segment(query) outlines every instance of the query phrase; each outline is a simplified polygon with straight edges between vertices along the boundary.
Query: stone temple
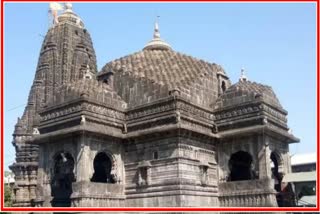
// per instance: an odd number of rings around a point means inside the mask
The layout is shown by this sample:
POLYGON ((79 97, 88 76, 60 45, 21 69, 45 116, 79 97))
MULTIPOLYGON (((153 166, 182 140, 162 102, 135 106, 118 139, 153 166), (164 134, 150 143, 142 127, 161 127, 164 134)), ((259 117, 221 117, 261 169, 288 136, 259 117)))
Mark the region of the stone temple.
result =
POLYGON ((160 37, 158 23, 155 24, 153 39, 140 51, 109 62, 98 73, 95 53, 90 36, 79 16, 73 12, 70 2, 57 17, 44 38, 34 79, 24 113, 15 126, 13 145, 16 149, 16 162, 10 166, 15 175, 14 198, 14 206, 19 207, 31 206, 56 207, 201 207, 271 207, 292 205, 290 186, 281 181, 284 175, 291 171, 289 155, 289 144, 300 140, 293 136, 287 125, 287 112, 280 103, 271 87, 248 80, 243 73, 237 83, 231 84, 227 74, 218 64, 208 62, 177 52, 160 37))

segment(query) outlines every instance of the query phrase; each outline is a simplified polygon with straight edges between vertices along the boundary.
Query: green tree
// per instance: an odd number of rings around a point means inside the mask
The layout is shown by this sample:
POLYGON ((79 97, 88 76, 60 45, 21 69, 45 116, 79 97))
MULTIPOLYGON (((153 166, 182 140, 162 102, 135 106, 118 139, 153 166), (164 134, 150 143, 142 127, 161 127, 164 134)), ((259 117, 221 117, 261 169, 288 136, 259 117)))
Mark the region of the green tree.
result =
POLYGON ((12 193, 10 187, 7 185, 5 185, 4 197, 5 201, 5 207, 11 207, 12 205, 12 193))

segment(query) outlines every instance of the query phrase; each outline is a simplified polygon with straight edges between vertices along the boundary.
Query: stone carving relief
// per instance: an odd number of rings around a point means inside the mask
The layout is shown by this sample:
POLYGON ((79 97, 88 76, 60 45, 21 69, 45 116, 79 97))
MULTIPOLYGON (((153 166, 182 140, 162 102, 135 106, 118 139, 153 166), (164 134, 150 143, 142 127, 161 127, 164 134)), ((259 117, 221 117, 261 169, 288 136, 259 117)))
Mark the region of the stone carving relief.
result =
POLYGON ((208 183, 208 171, 209 165, 207 164, 201 164, 199 165, 200 171, 200 182, 202 186, 206 186, 208 183))
POLYGON ((151 181, 151 163, 148 161, 141 161, 138 166, 137 173, 138 173, 137 180, 137 186, 143 187, 144 186, 150 185, 151 181))
POLYGON ((56 109, 51 111, 45 112, 41 115, 40 120, 41 122, 57 118, 62 116, 69 115, 69 114, 83 110, 86 110, 94 112, 105 116, 112 117, 121 120, 125 119, 124 118, 124 113, 105 107, 98 106, 93 104, 85 103, 75 105, 66 107, 62 109, 56 109))
POLYGON ((39 128, 33 128, 33 135, 39 135, 40 133, 38 129, 39 128))

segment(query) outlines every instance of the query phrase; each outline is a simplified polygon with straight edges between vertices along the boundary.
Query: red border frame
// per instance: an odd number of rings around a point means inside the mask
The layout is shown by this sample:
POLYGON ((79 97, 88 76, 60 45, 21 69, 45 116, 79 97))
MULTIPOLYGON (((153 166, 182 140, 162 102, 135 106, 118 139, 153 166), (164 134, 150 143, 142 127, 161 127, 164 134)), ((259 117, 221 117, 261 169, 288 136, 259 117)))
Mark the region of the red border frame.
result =
MULTIPOLYGON (((111 212, 120 211, 201 211, 205 212, 210 211, 275 211, 320 211, 319 204, 320 200, 319 195, 319 160, 320 162, 319 153, 319 146, 317 146, 317 190, 317 207, 245 207, 215 207, 211 208, 191 207, 111 207, 91 207, 93 208, 79 207, 62 208, 56 207, 4 207, 4 197, 0 202, 1 206, 0 211, 7 211, 11 212, 28 211, 65 211, 69 212, 76 211, 107 211, 111 212)), ((228 0, 203 0, 199 1, 191 0, 178 1, 162 0, 158 1, 140 0, 139 2, 215 2, 305 2, 316 3, 317 19, 317 29, 316 35, 317 45, 316 57, 317 63, 316 67, 317 69, 317 119, 317 145, 319 144, 319 136, 320 138, 319 129, 319 103, 320 105, 319 94, 320 89, 319 84, 320 79, 319 74, 319 23, 320 19, 319 10, 319 0, 311 0, 307 1, 295 0, 284 0, 280 1, 276 0, 260 0, 256 1, 228 0)), ((29 1, 13 0, 1 0, 1 100, 1 120, 0 124, 1 142, 1 161, 0 168, 2 181, 4 177, 4 153, 3 155, 4 147, 4 109, 3 111, 4 103, 4 28, 3 30, 4 22, 4 3, 8 2, 27 2, 29 1)), ((136 2, 138 1, 124 1, 96 0, 92 2, 136 2)), ((4 196, 4 182, 1 182, 1 196, 4 196)), ((69 1, 72 2, 86 2, 86 0, 79 0, 77 1, 69 1)), ((34 0, 31 2, 46 2, 42 0, 34 0)), ((58 2, 66 2, 62 0, 55 0, 58 2)))

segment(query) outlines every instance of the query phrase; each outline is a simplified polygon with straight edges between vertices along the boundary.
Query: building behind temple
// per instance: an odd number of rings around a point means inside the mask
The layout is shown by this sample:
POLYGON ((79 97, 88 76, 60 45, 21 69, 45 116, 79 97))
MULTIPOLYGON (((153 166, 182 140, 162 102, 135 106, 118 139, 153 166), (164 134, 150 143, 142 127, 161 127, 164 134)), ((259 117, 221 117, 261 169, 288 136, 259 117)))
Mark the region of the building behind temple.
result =
POLYGON ((231 84, 227 74, 218 64, 208 62, 177 52, 160 37, 158 23, 155 24, 153 39, 140 51, 109 62, 98 73, 95 53, 90 36, 79 16, 73 12, 71 4, 66 4, 62 14, 56 17, 55 23, 48 31, 44 39, 33 83, 25 110, 15 127, 13 143, 16 149, 16 162, 10 167, 15 174, 14 199, 14 206, 49 206, 103 207, 118 206, 143 207, 147 206, 158 207, 198 207, 292 206, 291 202, 283 199, 286 195, 280 192, 287 187, 281 185, 282 178, 291 171, 289 151, 289 144, 300 141, 291 134, 287 125, 287 112, 281 105, 271 87, 248 80, 243 73, 237 83, 231 84))
POLYGON ((282 183, 285 183, 293 189, 295 193, 295 206, 312 207, 316 207, 317 196, 316 195, 316 185, 317 173, 316 169, 317 155, 316 153, 307 153, 305 154, 295 154, 291 156, 291 173, 287 173, 282 179, 282 183))

